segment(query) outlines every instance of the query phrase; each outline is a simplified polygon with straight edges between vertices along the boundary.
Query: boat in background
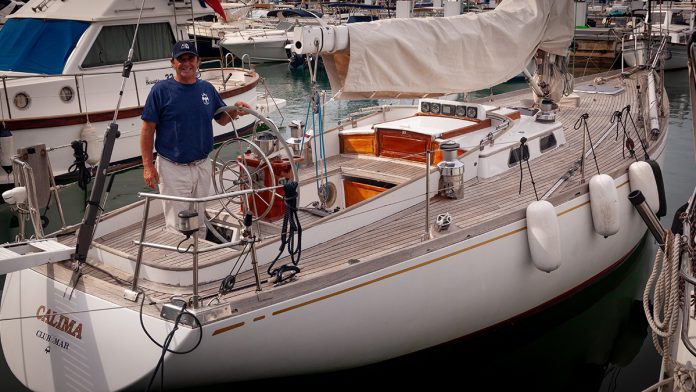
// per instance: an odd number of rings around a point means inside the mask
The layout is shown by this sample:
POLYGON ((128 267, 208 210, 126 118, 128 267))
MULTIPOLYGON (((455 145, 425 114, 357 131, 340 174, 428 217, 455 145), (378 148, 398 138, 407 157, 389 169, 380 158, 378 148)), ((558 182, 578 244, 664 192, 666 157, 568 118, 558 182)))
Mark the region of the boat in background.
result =
POLYGON ((696 3, 679 3, 673 2, 663 7, 654 6, 646 22, 636 28, 634 34, 628 37, 623 44, 624 59, 627 65, 632 66, 644 65, 664 40, 664 47, 662 51, 665 57, 665 70, 687 68, 687 62, 686 43, 695 29, 696 17, 696 3))
MULTIPOLYGON (((10 17, 0 33, 0 38, 4 44, 0 58, 0 115, 3 125, 12 134, 2 133, 2 165, 6 170, 0 170, 0 184, 15 184, 14 175, 9 169, 11 156, 20 150, 42 143, 50 155, 54 174, 60 177, 77 175, 71 169, 78 159, 89 165, 98 162, 101 149, 101 134, 115 117, 114 105, 118 101, 121 107, 116 120, 122 131, 111 163, 122 166, 140 163, 140 114, 151 87, 159 81, 173 76, 170 62, 172 45, 177 40, 187 37, 187 21, 193 13, 196 18, 213 12, 194 1, 190 4, 153 0, 143 12, 131 71, 134 77, 124 86, 123 96, 119 98, 118 91, 122 83, 123 61, 129 50, 139 15, 133 8, 118 1, 73 0, 69 1, 38 0, 30 2, 10 17), (80 139, 87 141, 87 151, 81 152, 71 148, 72 141, 80 139)), ((253 70, 223 67, 202 69, 200 77, 211 82, 228 104, 241 100, 255 107, 257 100, 256 88, 259 77, 253 70)), ((236 131, 248 131, 254 121, 247 116, 234 121, 236 131)), ((214 124, 214 135, 218 141, 230 136, 231 131, 214 124)))
POLYGON ((16 12, 26 3, 20 0, 0 0, 0 29, 4 25, 7 16, 16 12))
POLYGON ((292 54, 289 45, 292 41, 292 32, 295 27, 307 25, 314 26, 332 21, 327 18, 323 19, 323 13, 316 11, 296 8, 294 9, 277 9, 268 11, 263 26, 256 25, 248 29, 227 29, 218 44, 239 59, 249 57, 252 62, 286 62, 290 60, 292 54))
MULTIPOLYGON (((104 390, 186 386, 327 371, 362 366, 428 348, 512 322, 571 295, 623 263, 644 237, 646 229, 626 198, 629 190, 642 189, 656 212, 665 208, 656 174, 665 151, 669 125, 661 114, 669 108, 659 69, 635 69, 603 75, 602 83, 587 78, 574 85, 567 71, 567 55, 574 28, 571 3, 552 0, 503 1, 494 11, 448 18, 417 18, 297 29, 292 47, 304 54, 322 52, 334 96, 314 89, 308 99, 313 126, 293 122, 289 139, 262 115, 257 115, 271 130, 226 142, 213 155, 215 196, 192 199, 140 192, 145 200, 99 215, 105 194, 95 191, 82 223, 45 235, 34 207, 37 184, 31 177, 50 165, 39 157, 31 163, 16 156, 12 165, 26 180, 9 194, 22 221, 31 222, 35 238, 1 246, 0 273, 7 272, 0 311, 0 338, 9 367, 20 381, 34 390, 104 390), (534 92, 518 91, 476 102, 448 101, 440 95, 496 85, 519 73, 532 58, 538 67, 530 82, 534 92), (369 97, 416 98, 417 105, 386 105, 363 110, 330 129, 324 122, 325 103, 332 99, 369 97), (195 216, 183 210, 178 231, 165 231, 160 199, 206 204, 207 227, 220 244, 198 238, 195 216), (450 57, 435 56, 446 46, 450 57)), ((106 182, 105 172, 98 171, 95 184, 106 182)), ((316 87, 316 74, 308 67, 316 87)))

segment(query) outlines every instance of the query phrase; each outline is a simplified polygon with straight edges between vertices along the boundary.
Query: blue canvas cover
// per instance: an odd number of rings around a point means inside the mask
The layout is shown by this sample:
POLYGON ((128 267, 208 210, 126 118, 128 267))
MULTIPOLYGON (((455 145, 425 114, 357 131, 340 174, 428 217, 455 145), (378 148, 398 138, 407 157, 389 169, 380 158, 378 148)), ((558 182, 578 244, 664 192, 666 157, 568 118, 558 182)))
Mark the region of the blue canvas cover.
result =
POLYGON ((11 71, 46 74, 62 74, 67 59, 75 47, 78 41, 84 32, 89 26, 88 22, 65 20, 25 19, 9 19, 0 32, 0 71, 11 71))

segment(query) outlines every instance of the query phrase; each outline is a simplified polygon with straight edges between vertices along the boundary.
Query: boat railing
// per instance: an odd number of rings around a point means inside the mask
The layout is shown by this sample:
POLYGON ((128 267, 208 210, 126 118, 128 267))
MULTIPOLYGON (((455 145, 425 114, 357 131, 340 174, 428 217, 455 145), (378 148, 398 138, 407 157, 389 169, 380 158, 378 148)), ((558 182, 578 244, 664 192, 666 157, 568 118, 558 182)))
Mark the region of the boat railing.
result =
POLYGON ((250 55, 245 53, 245 54, 242 55, 241 62, 242 68, 244 68, 244 63, 245 57, 247 60, 248 68, 246 69, 251 70, 252 70, 251 59, 250 55))
MULTIPOLYGON (((77 114, 89 114, 96 111, 107 110, 104 108, 96 108, 87 104, 87 93, 85 79, 97 76, 110 75, 115 77, 122 78, 122 70, 114 70, 112 71, 102 71, 78 73, 50 74, 33 74, 11 75, 0 73, 0 89, 2 89, 2 96, 0 96, 0 103, 3 107, 3 111, 7 109, 4 115, 7 120, 30 117, 38 117, 34 114, 25 114, 24 117, 17 117, 16 113, 21 109, 12 110, 13 106, 10 99, 9 95, 19 93, 19 90, 7 91, 13 87, 7 83, 14 80, 27 79, 38 79, 36 78, 62 80, 66 85, 61 88, 69 88, 71 91, 64 94, 74 94, 74 98, 69 96, 65 97, 64 102, 68 103, 74 101, 75 109, 77 114)), ((138 106, 144 104, 143 100, 147 95, 147 91, 142 91, 145 86, 143 85, 148 83, 147 79, 153 75, 138 76, 153 71, 162 71, 166 74, 171 73, 171 68, 167 66, 154 67, 141 68, 132 71, 135 96, 135 100, 138 106)), ((224 63, 219 65, 223 72, 227 69, 233 68, 226 60, 224 63)), ((205 72, 216 71, 216 68, 207 68, 200 71, 205 72)), ((61 91, 61 100, 64 93, 61 91)))
MULTIPOLYGON (((40 214, 40 208, 47 206, 40 205, 38 196, 40 192, 44 193, 49 192, 55 200, 62 229, 66 228, 65 218, 59 195, 58 188, 52 175, 47 176, 48 182, 44 184, 37 184, 36 176, 34 172, 34 169, 28 160, 22 160, 19 156, 15 156, 12 161, 13 171, 15 174, 15 183, 16 187, 23 187, 26 192, 26 200, 17 203, 15 207, 20 216, 19 223, 19 240, 24 240, 26 236, 25 230, 26 221, 25 217, 28 215, 34 231, 34 237, 38 239, 45 238, 42 216, 40 214), (44 190, 39 188, 44 186, 44 190)), ((50 165, 50 161, 47 156, 39 165, 44 164, 48 173, 52 173, 50 165)), ((36 146, 36 148, 44 148, 44 146, 36 146)), ((40 176, 41 179, 46 176, 40 176)))
MULTIPOLYGON (((245 236, 239 241, 220 244, 200 248, 197 234, 193 233, 193 246, 184 250, 168 245, 149 242, 145 242, 149 215, 150 203, 153 200, 173 201, 190 203, 192 211, 197 211, 199 204, 214 201, 239 197, 243 198, 263 192, 274 191, 284 185, 274 186, 256 189, 250 189, 201 197, 185 197, 161 194, 139 192, 137 196, 145 198, 145 202, 139 240, 134 242, 138 247, 132 284, 130 289, 125 289, 124 298, 136 302, 139 295, 138 285, 139 275, 143 257, 143 251, 145 247, 192 254, 192 280, 193 292, 192 301, 194 309, 199 306, 198 273, 199 273, 198 254, 233 247, 251 242, 253 247, 253 239, 245 236)), ((252 251, 252 263, 256 269, 255 252, 252 251)), ((260 286, 257 281, 257 289, 260 290, 260 286)), ((259 272, 254 270, 257 277, 259 272)))

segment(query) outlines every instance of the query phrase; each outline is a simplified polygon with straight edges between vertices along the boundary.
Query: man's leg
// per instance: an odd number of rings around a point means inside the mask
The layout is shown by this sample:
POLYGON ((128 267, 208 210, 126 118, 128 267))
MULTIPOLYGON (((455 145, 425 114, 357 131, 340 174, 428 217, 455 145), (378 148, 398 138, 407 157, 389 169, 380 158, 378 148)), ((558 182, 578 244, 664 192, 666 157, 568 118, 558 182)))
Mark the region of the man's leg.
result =
MULTIPOLYGON (((197 165, 191 167, 192 177, 196 180, 195 191, 193 194, 194 197, 205 197, 210 196, 214 193, 212 186, 212 166, 211 161, 207 160, 197 165)), ((207 203, 199 203, 198 207, 199 225, 200 229, 199 234, 205 237, 206 230, 205 221, 205 208, 207 203)))
MULTIPOLYGON (((156 164, 160 177, 160 181, 159 188, 160 194, 185 197, 191 197, 193 186, 191 179, 191 171, 188 166, 182 166, 176 165, 160 157, 156 158, 156 164)), ((170 230, 176 231, 176 223, 179 212, 185 210, 189 209, 189 203, 183 202, 163 201, 165 221, 165 227, 170 230)))

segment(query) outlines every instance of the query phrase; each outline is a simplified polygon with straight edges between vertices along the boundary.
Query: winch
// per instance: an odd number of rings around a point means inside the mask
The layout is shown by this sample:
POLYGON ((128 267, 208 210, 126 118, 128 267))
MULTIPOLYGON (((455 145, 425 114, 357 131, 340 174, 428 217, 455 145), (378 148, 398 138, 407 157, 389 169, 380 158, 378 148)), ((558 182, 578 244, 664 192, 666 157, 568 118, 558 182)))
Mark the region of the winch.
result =
POLYGON ((440 144, 440 148, 442 152, 443 160, 437 165, 440 172, 440 176, 438 190, 439 195, 447 198, 456 199, 462 198, 464 194, 463 183, 464 185, 464 164, 457 159, 457 153, 460 145, 452 140, 447 140, 440 144))
POLYGON ((177 218, 176 225, 176 229, 183 234, 188 238, 194 233, 199 230, 198 212, 192 209, 188 210, 184 210, 179 212, 177 218))
POLYGON ((304 122, 300 120, 292 120, 288 126, 290 129, 291 137, 286 140, 287 144, 291 147, 294 155, 300 155, 304 137, 304 122))
POLYGON ((265 155, 269 155, 277 151, 278 147, 277 137, 273 133, 269 132, 259 132, 253 139, 254 143, 256 143, 261 150, 265 155))
POLYGON ((556 115, 554 111, 554 105, 552 100, 546 99, 542 99, 539 105, 540 111, 536 117, 536 122, 547 123, 551 123, 555 122, 556 115))

